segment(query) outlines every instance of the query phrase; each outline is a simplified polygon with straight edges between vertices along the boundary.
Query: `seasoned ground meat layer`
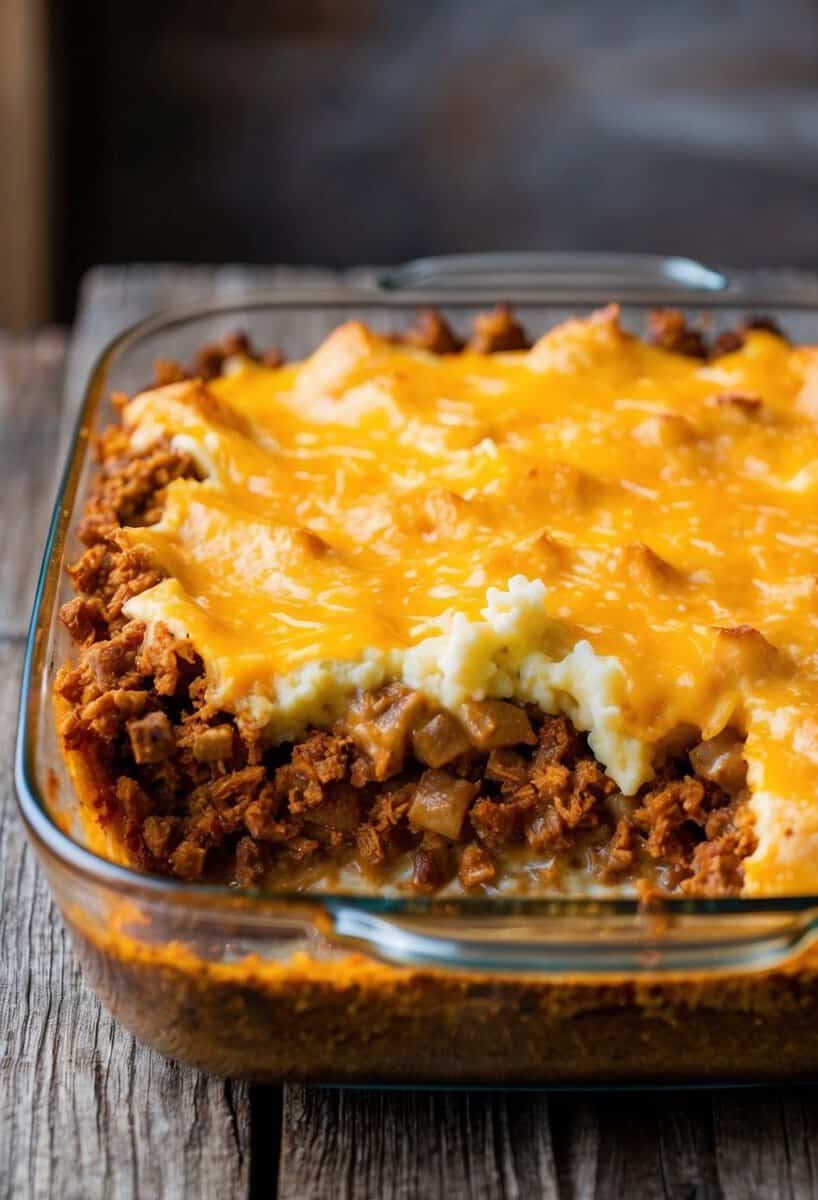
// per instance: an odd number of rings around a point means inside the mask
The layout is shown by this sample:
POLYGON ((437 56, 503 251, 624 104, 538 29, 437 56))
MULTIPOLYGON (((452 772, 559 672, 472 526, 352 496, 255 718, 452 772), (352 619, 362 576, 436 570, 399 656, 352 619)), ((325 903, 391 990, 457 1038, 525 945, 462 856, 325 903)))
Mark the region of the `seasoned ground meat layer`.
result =
MULTIPOLYGON (((633 882, 646 891, 715 896, 741 891, 743 861, 756 844, 748 818, 741 739, 729 730, 707 743, 683 736, 657 765, 656 777, 633 797, 624 797, 569 720, 498 700, 468 703, 454 716, 431 705, 421 694, 393 684, 358 696, 333 731, 313 731, 295 745, 270 747, 254 726, 214 707, 207 699, 202 662, 189 642, 166 632, 146 642, 144 626, 123 616, 125 601, 159 582, 148 555, 120 543, 119 527, 153 523, 161 512, 164 488, 175 478, 196 474, 192 460, 161 443, 138 455, 117 426, 98 441, 99 471, 78 533, 86 551, 68 571, 78 596, 63 607, 61 617, 78 648, 75 661, 61 668, 56 687, 64 715, 61 731, 65 749, 83 755, 97 784, 92 803, 96 818, 122 838, 131 858, 145 870, 189 880, 220 880, 251 886, 332 882, 339 870, 357 869, 370 882, 433 892, 457 880, 469 892, 511 881, 521 888, 559 888, 567 872, 586 871, 602 884, 633 882)), ((709 351, 700 332, 688 330, 679 314, 664 312, 652 320, 651 335, 667 348, 702 357, 733 348, 743 331, 721 336, 709 351)), ((477 319, 469 344, 483 352, 524 348, 529 339, 507 308, 477 319)), ((245 338, 205 348, 189 371, 174 363, 157 363, 157 381, 216 376, 231 357, 253 353, 245 338)), ((439 314, 430 311, 402 338, 435 353, 457 353, 462 344, 439 314)), ((265 361, 282 361, 276 350, 265 361)))

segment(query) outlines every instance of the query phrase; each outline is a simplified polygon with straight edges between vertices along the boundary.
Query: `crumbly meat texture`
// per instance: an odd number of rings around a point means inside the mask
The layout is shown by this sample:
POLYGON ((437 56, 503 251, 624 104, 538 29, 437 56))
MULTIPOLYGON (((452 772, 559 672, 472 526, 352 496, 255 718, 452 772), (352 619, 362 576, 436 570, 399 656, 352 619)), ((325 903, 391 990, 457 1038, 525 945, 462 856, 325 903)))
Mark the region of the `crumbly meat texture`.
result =
MULTIPOLYGON (((635 797, 623 797, 569 721, 497 700, 474 703, 460 720, 434 709, 424 697, 394 683, 356 698, 344 720, 330 732, 315 730, 293 746, 267 747, 256 727, 214 707, 207 699, 202 663, 191 644, 165 630, 146 644, 144 627, 123 614, 126 599, 155 585, 161 576, 145 553, 122 546, 117 530, 158 520, 165 488, 174 478, 195 475, 193 460, 162 442, 136 454, 118 426, 98 441, 99 471, 78 532, 86 551, 68 571, 78 596, 63 606, 61 618, 78 648, 76 660, 62 667, 55 686, 66 714, 60 727, 64 748, 84 756, 97 783, 92 802, 96 818, 120 837, 130 856, 142 869, 183 879, 232 881, 246 887, 316 878, 335 867, 354 864, 373 886, 391 879, 425 894, 457 881, 468 892, 496 886, 514 875, 543 886, 558 886, 565 871, 583 870, 605 885, 631 881, 666 894, 729 895, 742 890, 742 862, 756 845, 747 813, 741 741, 728 732, 712 750, 706 742, 674 754, 635 797)), ((278 351, 256 357, 245 337, 237 336, 202 351, 191 372, 174 363, 157 363, 157 379, 217 375, 236 354, 280 361, 278 351)), ((529 340, 511 312, 504 306, 476 320, 470 346, 483 352, 518 349, 529 340)), ((462 345, 439 314, 427 312, 404 340, 436 353, 456 353, 462 345)), ((691 335, 678 313, 655 315, 652 334, 666 346, 700 357, 708 353, 700 334, 691 335)), ((735 348, 724 333, 714 347, 735 348)))

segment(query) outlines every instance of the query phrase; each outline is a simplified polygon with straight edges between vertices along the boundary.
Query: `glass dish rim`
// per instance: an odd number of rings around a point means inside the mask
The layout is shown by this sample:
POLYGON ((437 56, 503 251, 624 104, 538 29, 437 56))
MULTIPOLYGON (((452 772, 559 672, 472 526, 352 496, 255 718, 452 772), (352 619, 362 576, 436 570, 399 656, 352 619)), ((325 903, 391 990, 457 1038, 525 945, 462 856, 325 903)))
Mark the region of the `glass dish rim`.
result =
MULTIPOLYGON (((14 764, 15 790, 24 825, 58 861, 96 883, 189 906, 199 899, 209 907, 216 901, 249 904, 263 908, 349 908, 376 915, 414 916, 575 917, 639 916, 645 907, 637 898, 575 895, 460 897, 362 895, 354 892, 292 892, 184 882, 144 873, 111 861, 80 844, 55 822, 34 776, 35 747, 32 684, 45 653, 44 634, 52 614, 48 599, 62 575, 62 544, 75 518, 74 503, 94 420, 110 363, 144 338, 200 321, 263 309, 379 307, 398 310, 430 304, 469 307, 494 298, 495 290, 488 285, 450 290, 402 290, 381 277, 372 288, 344 286, 299 287, 291 292, 257 290, 223 303, 197 304, 163 310, 138 321, 111 339, 97 356, 85 382, 54 501, 35 591, 25 648, 14 764)), ((674 303, 719 308, 752 302, 754 279, 761 288, 760 301, 772 307, 818 307, 818 277, 805 272, 741 271, 725 275, 726 288, 715 291, 681 288, 674 294, 646 283, 644 293, 622 296, 626 304, 674 303)), ((759 897, 703 898, 663 898, 661 911, 669 916, 799 914, 818 907, 818 894, 759 897)), ((502 289, 505 298, 518 305, 567 301, 590 304, 611 293, 607 282, 597 296, 550 291, 546 280, 539 288, 508 296, 508 287, 502 289)), ((509 264, 526 256, 495 256, 509 264)), ((656 264, 668 261, 655 255, 656 264)))

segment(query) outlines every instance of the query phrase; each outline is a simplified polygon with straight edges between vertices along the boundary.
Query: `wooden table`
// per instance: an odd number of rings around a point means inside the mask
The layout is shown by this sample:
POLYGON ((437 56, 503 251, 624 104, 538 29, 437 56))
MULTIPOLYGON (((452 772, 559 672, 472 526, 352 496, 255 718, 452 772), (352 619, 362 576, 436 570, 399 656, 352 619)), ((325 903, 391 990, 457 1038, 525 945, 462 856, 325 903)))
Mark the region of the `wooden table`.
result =
MULTIPOLYGON (((60 1200, 269 1197, 395 1200, 507 1197, 724 1198, 818 1197, 818 1092, 810 1088, 603 1094, 408 1092, 259 1087, 215 1079, 165 1060, 139 1045, 107 1016, 84 984, 15 810, 11 766, 23 645, 33 585, 72 407, 91 360, 107 337, 151 310, 198 299, 236 297, 253 287, 293 278, 267 269, 154 268, 99 269, 86 281, 74 339, 58 330, 0 340, 0 753, 4 767, 0 790, 0 1199, 53 1198, 60 1200)), ((327 277, 300 271, 295 282, 327 277)))

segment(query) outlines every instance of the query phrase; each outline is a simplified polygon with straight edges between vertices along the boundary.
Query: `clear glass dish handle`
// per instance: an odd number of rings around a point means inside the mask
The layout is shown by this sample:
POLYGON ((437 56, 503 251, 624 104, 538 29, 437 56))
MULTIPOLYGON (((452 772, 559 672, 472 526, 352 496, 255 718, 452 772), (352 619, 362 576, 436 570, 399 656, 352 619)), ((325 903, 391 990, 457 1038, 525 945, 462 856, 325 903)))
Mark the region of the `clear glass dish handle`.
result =
POLYGON ((337 900, 328 903, 332 942, 365 952, 396 966, 530 974, 589 976, 663 972, 700 974, 770 970, 806 952, 818 959, 818 910, 813 905, 798 912, 787 911, 787 902, 761 902, 759 912, 742 913, 740 901, 704 912, 682 902, 669 904, 657 912, 610 912, 573 917, 551 912, 546 901, 539 917, 529 912, 516 917, 491 915, 491 905, 470 917, 461 912, 454 923, 450 913, 419 912, 415 915, 376 913, 354 902, 337 900))
POLYGON ((631 297, 636 293, 702 294, 726 291, 729 285, 728 277, 719 270, 685 257, 639 254, 554 252, 536 253, 515 252, 442 256, 417 259, 388 270, 379 277, 377 286, 388 291, 444 291, 448 292, 493 290, 545 292, 555 296, 588 297, 594 295, 631 297))

